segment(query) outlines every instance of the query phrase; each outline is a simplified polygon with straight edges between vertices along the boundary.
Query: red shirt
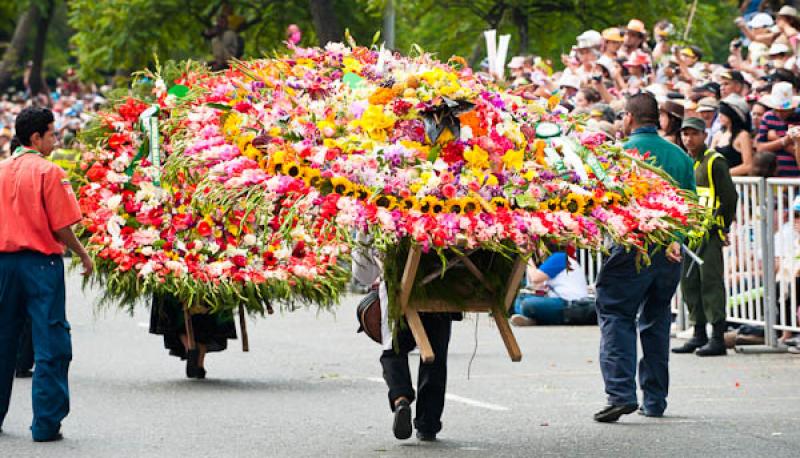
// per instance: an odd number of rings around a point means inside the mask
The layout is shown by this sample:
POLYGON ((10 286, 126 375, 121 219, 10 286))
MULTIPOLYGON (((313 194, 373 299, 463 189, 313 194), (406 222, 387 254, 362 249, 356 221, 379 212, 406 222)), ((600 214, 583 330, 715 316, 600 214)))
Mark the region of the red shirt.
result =
POLYGON ((81 220, 81 214, 79 205, 64 171, 59 167, 39 155, 28 153, 0 161, 0 252, 15 252, 25 250, 30 250, 46 254, 64 254, 64 245, 56 239, 54 231, 70 226, 81 220))

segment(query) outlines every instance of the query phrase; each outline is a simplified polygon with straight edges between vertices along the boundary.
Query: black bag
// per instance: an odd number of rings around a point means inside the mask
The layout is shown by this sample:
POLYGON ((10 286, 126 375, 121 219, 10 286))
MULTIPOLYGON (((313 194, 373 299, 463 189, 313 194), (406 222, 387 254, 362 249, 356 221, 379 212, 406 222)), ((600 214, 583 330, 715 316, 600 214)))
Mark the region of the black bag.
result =
POLYGON ((375 342, 382 344, 382 313, 377 289, 372 289, 360 302, 357 308, 357 319, 359 323, 358 333, 363 332, 375 342))

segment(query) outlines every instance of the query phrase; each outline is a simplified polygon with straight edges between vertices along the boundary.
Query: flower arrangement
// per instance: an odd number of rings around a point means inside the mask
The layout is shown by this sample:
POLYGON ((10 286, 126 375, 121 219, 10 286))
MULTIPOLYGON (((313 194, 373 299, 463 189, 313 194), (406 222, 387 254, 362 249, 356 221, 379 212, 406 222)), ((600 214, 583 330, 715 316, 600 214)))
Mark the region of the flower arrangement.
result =
POLYGON ((110 297, 131 304, 140 293, 162 289, 176 293, 192 306, 220 309, 246 303, 251 311, 262 311, 269 300, 298 300, 332 305, 346 282, 346 260, 354 231, 369 232, 379 248, 387 253, 402 242, 418 244, 426 251, 485 249, 503 253, 544 254, 553 246, 602 250, 606 238, 646 255, 654 246, 666 244, 700 220, 697 206, 673 182, 638 155, 581 132, 580 122, 542 105, 505 93, 466 69, 434 60, 429 54, 406 58, 363 47, 330 44, 324 49, 295 49, 293 55, 237 63, 225 72, 212 73, 196 66, 181 67, 174 75, 148 74, 142 95, 126 97, 100 116, 86 141, 79 193, 89 249, 98 261, 98 278, 106 282, 110 297), (158 107, 158 142, 166 157, 162 163, 143 153, 153 146, 139 119, 150 105, 158 107))

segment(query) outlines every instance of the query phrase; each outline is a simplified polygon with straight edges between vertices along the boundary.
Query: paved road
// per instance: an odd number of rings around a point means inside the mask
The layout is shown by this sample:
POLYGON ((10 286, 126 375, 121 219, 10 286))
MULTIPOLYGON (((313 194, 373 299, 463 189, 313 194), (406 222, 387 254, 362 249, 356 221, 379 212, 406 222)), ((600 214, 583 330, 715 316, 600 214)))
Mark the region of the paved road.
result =
POLYGON ((421 457, 549 456, 636 457, 665 456, 796 457, 800 442, 800 357, 787 354, 736 354, 726 358, 702 359, 690 355, 673 359, 669 416, 655 420, 633 415, 614 425, 596 424, 590 415, 605 403, 597 360, 598 330, 594 327, 560 327, 515 329, 524 357, 521 363, 510 363, 494 326, 485 316, 477 320, 478 348, 469 380, 466 372, 473 349, 476 324, 474 317, 456 324, 451 345, 449 394, 438 444, 394 440, 376 346, 364 336, 355 334, 353 312, 357 298, 349 298, 335 315, 306 310, 250 321, 251 353, 241 353, 238 341, 230 351, 208 357, 209 380, 188 380, 182 377, 183 366, 162 349, 160 339, 147 333, 148 311, 141 307, 133 317, 115 310, 95 311, 93 291, 81 292, 77 277, 69 279, 68 313, 73 329, 75 359, 71 369, 72 411, 63 428, 66 439, 58 444, 33 444, 30 439, 30 380, 18 381, 0 440, 0 457, 57 457, 224 456, 261 457, 308 456, 421 457))

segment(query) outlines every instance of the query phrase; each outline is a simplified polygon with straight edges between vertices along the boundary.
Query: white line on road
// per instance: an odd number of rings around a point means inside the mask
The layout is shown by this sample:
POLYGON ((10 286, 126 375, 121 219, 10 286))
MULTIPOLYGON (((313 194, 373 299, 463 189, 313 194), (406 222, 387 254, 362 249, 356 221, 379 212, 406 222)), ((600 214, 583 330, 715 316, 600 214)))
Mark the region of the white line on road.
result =
MULTIPOLYGON (((461 403, 472 406, 495 411, 510 411, 510 408, 496 404, 488 403, 465 397, 450 393, 446 393, 446 398, 452 401, 461 403)), ((371 377, 366 377, 365 379, 372 382, 380 383, 384 383, 383 378, 371 377)))

